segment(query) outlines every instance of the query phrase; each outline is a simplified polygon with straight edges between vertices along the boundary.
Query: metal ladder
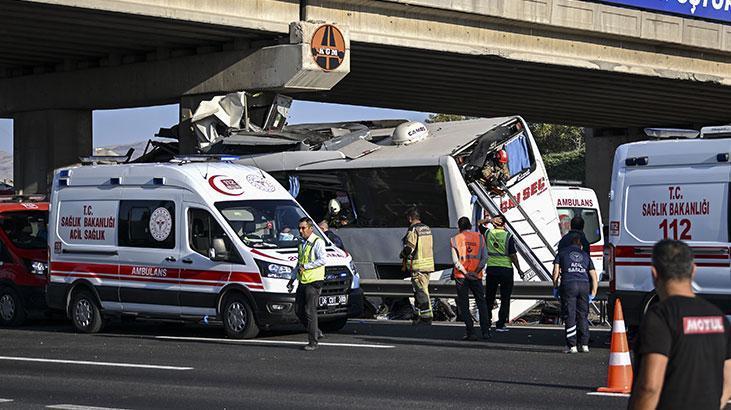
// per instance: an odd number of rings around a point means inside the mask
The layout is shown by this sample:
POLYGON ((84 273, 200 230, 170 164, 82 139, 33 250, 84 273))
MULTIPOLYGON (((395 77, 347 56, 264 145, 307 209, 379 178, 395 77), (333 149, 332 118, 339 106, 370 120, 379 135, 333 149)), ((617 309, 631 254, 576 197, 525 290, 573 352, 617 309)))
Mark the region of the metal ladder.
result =
POLYGON ((490 196, 484 186, 477 181, 473 181, 468 184, 469 189, 475 194, 481 206, 494 216, 499 215, 503 216, 506 230, 513 235, 517 250, 527 264, 529 268, 519 273, 525 282, 535 277, 542 281, 552 281, 552 266, 556 253, 552 246, 546 239, 516 199, 503 183, 500 187, 514 203, 524 219, 510 220, 501 212, 500 207, 490 196), (516 229, 518 224, 525 228, 520 230, 516 229))

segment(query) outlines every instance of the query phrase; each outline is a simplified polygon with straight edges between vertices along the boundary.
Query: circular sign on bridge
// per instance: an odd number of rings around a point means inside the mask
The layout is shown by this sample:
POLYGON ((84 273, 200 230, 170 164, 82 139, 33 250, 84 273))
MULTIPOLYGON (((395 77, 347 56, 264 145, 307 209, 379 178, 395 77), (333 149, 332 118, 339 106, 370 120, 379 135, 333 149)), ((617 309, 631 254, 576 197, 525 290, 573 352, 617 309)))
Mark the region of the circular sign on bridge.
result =
POLYGON ((313 57, 317 65, 325 71, 329 71, 337 69, 343 62, 346 54, 345 41, 343 34, 338 28, 330 24, 325 24, 316 29, 311 41, 311 49, 313 57))

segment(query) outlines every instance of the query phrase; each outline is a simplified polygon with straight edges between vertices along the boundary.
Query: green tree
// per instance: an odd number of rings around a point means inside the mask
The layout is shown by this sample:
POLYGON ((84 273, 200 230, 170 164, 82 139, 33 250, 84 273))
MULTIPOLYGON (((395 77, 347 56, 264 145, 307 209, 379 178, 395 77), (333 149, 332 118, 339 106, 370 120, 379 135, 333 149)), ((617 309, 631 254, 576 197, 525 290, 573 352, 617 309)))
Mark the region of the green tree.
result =
POLYGON ((579 127, 561 125, 538 123, 528 124, 531 131, 542 154, 560 153, 578 150, 583 152, 585 148, 583 129, 579 127))
POLYGON ((462 115, 434 113, 429 115, 425 121, 427 123, 435 123, 442 122, 459 121, 477 118, 475 117, 471 117, 462 115))

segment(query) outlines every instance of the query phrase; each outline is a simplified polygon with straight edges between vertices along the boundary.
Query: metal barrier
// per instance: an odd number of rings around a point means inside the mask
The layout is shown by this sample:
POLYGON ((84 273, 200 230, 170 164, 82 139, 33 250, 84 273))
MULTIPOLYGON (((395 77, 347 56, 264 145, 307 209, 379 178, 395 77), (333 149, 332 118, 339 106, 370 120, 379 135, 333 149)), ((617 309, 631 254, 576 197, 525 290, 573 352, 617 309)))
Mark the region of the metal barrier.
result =
MULTIPOLYGON (((363 291, 366 296, 388 297, 409 297, 413 296, 413 290, 411 282, 407 280, 361 279, 360 284, 363 291)), ((553 299, 552 291, 553 287, 552 283, 544 281, 528 282, 515 281, 511 297, 513 299, 535 299, 548 300, 553 299)), ((448 283, 442 283, 430 282, 429 287, 429 293, 431 297, 446 298, 457 298, 456 286, 454 282, 448 283)), ((608 282, 599 282, 598 292, 595 300, 606 300, 609 288, 608 282)))
MULTIPOLYGON (((382 297, 412 297, 414 292, 410 280, 362 279, 360 284, 365 296, 382 297)), ((529 282, 515 281, 511 295, 511 299, 526 299, 549 300, 554 299, 552 292, 553 286, 552 282, 543 281, 529 282)), ((454 282, 446 283, 429 282, 429 297, 444 298, 457 298, 456 286, 454 282)), ((599 282, 597 294, 594 302, 603 323, 607 321, 607 308, 606 303, 609 291, 609 282, 599 282)))

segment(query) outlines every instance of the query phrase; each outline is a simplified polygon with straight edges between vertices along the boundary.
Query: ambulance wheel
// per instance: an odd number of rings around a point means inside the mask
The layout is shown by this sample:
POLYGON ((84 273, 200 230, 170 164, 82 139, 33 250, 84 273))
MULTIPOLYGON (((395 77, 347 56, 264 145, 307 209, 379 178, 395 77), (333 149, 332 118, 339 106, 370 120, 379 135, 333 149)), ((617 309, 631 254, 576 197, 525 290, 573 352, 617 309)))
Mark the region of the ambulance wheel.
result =
POLYGON ((17 326, 21 324, 25 321, 27 314, 24 306, 24 302, 17 291, 10 287, 2 287, 0 290, 0 325, 5 326, 17 326))
POLYGON ((332 321, 323 322, 319 322, 318 325, 321 330, 328 332, 336 332, 344 328, 347 323, 348 319, 347 317, 343 317, 332 321))
POLYGON ((247 339, 257 337, 259 330, 254 318, 254 313, 249 303, 243 295, 236 293, 227 297, 223 306, 223 322, 225 330, 228 337, 238 339, 247 339))
POLYGON ((103 321, 100 309, 95 297, 88 290, 80 290, 75 292, 72 299, 70 312, 72 321, 77 331, 84 333, 96 333, 100 331, 103 325, 103 321))

